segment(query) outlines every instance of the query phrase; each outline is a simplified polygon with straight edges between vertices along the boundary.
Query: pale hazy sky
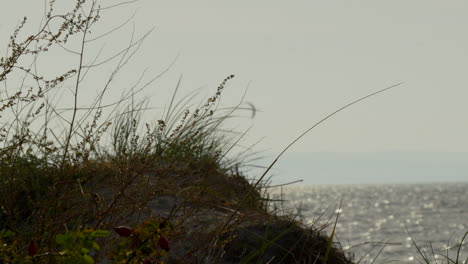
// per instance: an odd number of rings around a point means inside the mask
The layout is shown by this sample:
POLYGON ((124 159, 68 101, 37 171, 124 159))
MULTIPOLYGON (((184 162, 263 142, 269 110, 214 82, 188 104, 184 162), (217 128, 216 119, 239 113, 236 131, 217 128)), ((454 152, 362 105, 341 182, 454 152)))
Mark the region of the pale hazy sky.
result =
MULTIPOLYGON (((468 22, 468 1, 412 0, 374 1, 310 1, 241 0, 235 1, 175 1, 141 0, 138 2, 102 12, 100 24, 95 30, 96 34, 120 24, 135 12, 134 25, 138 37, 154 26, 155 30, 148 38, 135 58, 136 63, 120 77, 123 84, 149 66, 154 74, 164 69, 179 54, 176 63, 164 77, 151 87, 149 93, 161 102, 165 102, 176 83, 179 75, 183 73, 183 91, 187 92, 202 86, 204 94, 208 95, 224 77, 232 73, 237 76, 226 89, 223 99, 227 106, 238 101, 248 83, 251 82, 246 99, 262 111, 252 120, 245 119, 246 125, 255 124, 248 138, 251 142, 266 136, 258 148, 276 152, 289 143, 295 136, 330 112, 356 98, 401 81, 405 84, 389 92, 357 105, 320 126, 290 150, 294 152, 468 152, 468 35, 466 29, 468 22)), ((1 0, 0 17, 1 53, 4 54, 5 40, 22 16, 27 15, 31 23, 40 21, 44 3, 38 0, 1 0)), ((132 28, 131 24, 106 41, 106 50, 124 46, 128 43, 132 28)), ((117 1, 101 1, 101 6, 109 6, 117 1)), ((72 1, 56 0, 62 3, 72 1)))

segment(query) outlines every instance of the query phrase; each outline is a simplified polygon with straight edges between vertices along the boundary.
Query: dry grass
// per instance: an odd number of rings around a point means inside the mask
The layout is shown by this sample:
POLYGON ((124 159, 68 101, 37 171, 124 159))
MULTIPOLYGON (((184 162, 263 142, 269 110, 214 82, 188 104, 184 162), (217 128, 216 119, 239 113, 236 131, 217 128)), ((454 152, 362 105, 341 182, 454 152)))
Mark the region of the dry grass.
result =
MULTIPOLYGON (((175 89, 169 107, 153 125, 142 121, 143 103, 135 104, 136 94, 160 76, 151 77, 146 83, 139 79, 119 101, 104 106, 105 96, 111 88, 116 75, 123 69, 138 49, 145 37, 135 40, 132 33, 131 43, 119 52, 99 61, 118 60, 95 100, 85 107, 80 106, 79 95, 87 92, 85 83, 88 71, 101 63, 87 57, 90 42, 99 37, 90 33, 100 18, 100 7, 96 1, 76 1, 68 13, 57 14, 53 11, 54 2, 50 2, 43 26, 33 36, 22 32, 27 19, 20 24, 11 37, 7 54, 0 62, 0 81, 4 87, 0 103, 0 141, 2 145, 0 152, 0 231, 15 235, 1 238, 15 243, 22 253, 30 240, 36 242, 43 257, 32 258, 35 263, 52 261, 49 256, 58 250, 55 238, 66 231, 90 227, 109 230, 120 224, 135 225, 141 223, 151 210, 147 203, 164 196, 175 198, 178 202, 167 206, 171 211, 164 218, 176 227, 171 241, 176 245, 200 226, 182 231, 186 221, 196 222, 194 216, 204 211, 216 215, 216 210, 225 210, 240 205, 239 197, 247 197, 239 208, 264 212, 258 191, 245 196, 245 191, 251 186, 238 171, 239 160, 227 160, 226 155, 232 144, 227 133, 219 133, 221 127, 242 104, 223 110, 218 110, 218 102, 224 88, 234 76, 227 76, 216 89, 214 95, 194 109, 187 108, 187 101, 175 102, 180 82, 175 89), (60 49, 65 53, 76 55, 76 67, 51 78, 43 76, 37 66, 39 61, 46 59, 49 49, 60 49), (57 91, 64 87, 71 87, 72 108, 65 109, 53 104, 57 91)), ((212 231, 201 230, 208 244, 220 236, 214 223, 212 231)), ((202 244, 195 244, 186 253, 192 254, 204 250, 202 244)), ((115 238, 103 238, 102 244, 110 245, 115 238)), ((95 256, 102 259, 107 256, 95 256)))
MULTIPOLYGON (((306 228, 292 218, 279 217, 269 210, 269 200, 262 191, 267 187, 266 174, 288 148, 317 125, 344 109, 388 88, 354 101, 328 116, 303 133, 287 147, 255 182, 248 182, 240 170, 243 156, 229 160, 226 155, 244 134, 237 138, 222 130, 224 122, 230 119, 236 111, 243 109, 242 102, 231 108, 219 109, 219 99, 234 75, 227 76, 216 89, 212 96, 196 107, 188 108, 189 96, 178 101, 177 95, 181 82, 175 88, 169 106, 159 119, 146 124, 141 117, 146 109, 144 102, 135 103, 138 93, 151 84, 160 74, 143 81, 144 73, 117 102, 104 103, 106 96, 113 87, 116 76, 123 70, 150 32, 136 39, 133 31, 129 44, 107 58, 89 57, 88 52, 94 41, 105 37, 114 30, 98 35, 92 35, 95 24, 99 22, 101 9, 96 0, 78 0, 64 13, 54 13, 54 0, 49 3, 42 28, 31 36, 24 32, 25 18, 11 37, 6 56, 0 59, 0 82, 3 86, 0 101, 0 220, 1 239, 13 243, 10 249, 0 248, 0 258, 14 251, 19 257, 25 254, 32 240, 38 245, 39 254, 15 263, 58 263, 61 256, 56 241, 57 236, 69 230, 80 230, 86 227, 105 230, 110 230, 119 225, 137 226, 151 217, 171 228, 168 234, 172 249, 168 254, 152 261, 166 260, 176 263, 258 263, 351 263, 329 238, 311 228, 306 228), (65 54, 74 56, 73 68, 64 70, 53 77, 47 77, 37 66, 39 61, 51 59, 48 55, 50 49, 60 50, 65 54), (107 62, 114 68, 106 78, 102 87, 92 87, 99 95, 85 107, 81 106, 80 95, 87 92, 86 82, 89 71, 107 62), (58 93, 66 88, 71 89, 72 107, 64 108, 56 105, 58 93)), ((92 253, 96 261, 104 263, 120 239, 115 235, 99 239, 102 250, 92 253)), ((140 263, 144 258, 131 253, 126 263, 140 263)), ((121 3, 104 9, 118 8, 131 2, 121 3)))

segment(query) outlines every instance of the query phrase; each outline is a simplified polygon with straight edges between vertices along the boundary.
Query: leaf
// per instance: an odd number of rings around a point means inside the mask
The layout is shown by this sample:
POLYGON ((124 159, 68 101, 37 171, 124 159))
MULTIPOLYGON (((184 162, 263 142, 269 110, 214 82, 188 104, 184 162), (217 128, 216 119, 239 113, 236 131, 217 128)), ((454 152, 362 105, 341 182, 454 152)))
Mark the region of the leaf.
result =
POLYGON ((58 234, 56 237, 56 243, 60 245, 64 245, 67 244, 67 240, 71 237, 67 234, 58 234))
POLYGON ((128 237, 132 235, 133 234, 133 230, 129 227, 125 226, 120 226, 113 229, 122 237, 128 237))
POLYGON ((111 233, 106 230, 95 230, 97 231, 93 231, 90 235, 90 237, 94 238, 97 237, 106 237, 110 235, 110 234, 111 233))
POLYGON ((162 236, 161 236, 159 240, 159 245, 163 250, 168 251, 170 250, 169 243, 169 242, 166 237, 162 236))
POLYGON ((93 240, 92 244, 92 248, 94 248, 96 250, 100 250, 100 246, 95 242, 93 240))
POLYGON ((6 238, 12 236, 16 235, 15 234, 15 233, 9 230, 2 230, 2 232, 1 237, 6 238))
POLYGON ((90 264, 94 264, 95 263, 92 257, 88 255, 83 255, 83 259, 86 263, 90 264))
POLYGON ((36 241, 31 241, 28 246, 28 255, 30 256, 34 256, 36 255, 38 251, 38 247, 36 243, 34 242, 36 241))

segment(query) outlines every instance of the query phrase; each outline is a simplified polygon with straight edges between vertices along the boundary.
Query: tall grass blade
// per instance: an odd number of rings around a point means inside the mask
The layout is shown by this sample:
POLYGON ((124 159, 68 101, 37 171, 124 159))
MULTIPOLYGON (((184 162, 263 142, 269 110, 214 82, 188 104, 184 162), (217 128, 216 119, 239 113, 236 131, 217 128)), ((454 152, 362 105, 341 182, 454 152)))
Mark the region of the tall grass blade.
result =
POLYGON ((322 262, 322 264, 326 264, 328 261, 329 255, 332 248, 334 236, 336 232, 336 227, 341 210, 343 200, 341 200, 340 204, 336 217, 333 229, 331 234, 328 240, 327 245, 327 246, 324 258, 322 262))

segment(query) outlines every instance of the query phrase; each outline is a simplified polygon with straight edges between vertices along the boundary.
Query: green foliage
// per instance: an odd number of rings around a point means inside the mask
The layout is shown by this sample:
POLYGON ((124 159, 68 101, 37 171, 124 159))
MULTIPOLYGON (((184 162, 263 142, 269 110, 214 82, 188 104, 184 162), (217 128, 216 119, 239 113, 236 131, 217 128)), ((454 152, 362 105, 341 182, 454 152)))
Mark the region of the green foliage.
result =
POLYGON ((94 264, 94 260, 91 254, 96 250, 100 250, 100 246, 96 241, 97 238, 105 237, 109 235, 108 231, 103 230, 83 229, 85 230, 70 231, 56 236, 56 243, 60 249, 57 260, 62 263, 90 264, 94 264))
POLYGON ((20 242, 15 239, 15 233, 11 231, 5 229, 0 231, 0 263, 22 264, 31 263, 32 258, 26 255, 24 250, 20 242))
POLYGON ((92 256, 92 253, 100 249, 100 247, 96 240, 96 239, 108 236, 110 232, 103 230, 84 229, 84 230, 69 231, 63 234, 56 235, 56 241, 58 252, 44 251, 44 249, 38 248, 35 242, 30 242, 30 245, 26 248, 13 232, 4 229, 0 234, 0 257, 1 263, 36 263, 42 259, 46 259, 50 256, 54 256, 56 263, 62 263, 91 264, 95 262, 92 256), (32 245, 34 245, 34 249, 31 249, 32 245))
POLYGON ((133 233, 130 237, 122 238, 120 242, 113 252, 110 258, 114 263, 141 263, 145 261, 151 261, 151 263, 158 263, 164 259, 168 252, 168 246, 166 237, 171 229, 171 225, 164 220, 158 222, 158 219, 153 218, 148 220, 133 230, 133 233))
MULTIPOLYGON (((91 228, 87 228, 80 230, 68 231, 62 234, 58 234, 55 239, 56 251, 50 251, 36 247, 32 253, 30 249, 28 257, 28 251, 12 231, 6 230, 0 231, 0 263, 24 264, 35 263, 41 263, 53 256, 54 263, 63 264, 91 264, 96 263, 96 252, 102 248, 97 240, 110 236, 110 232, 103 230, 95 230, 91 228)), ((166 256, 169 249, 169 243, 166 237, 172 228, 170 223, 165 220, 160 220, 152 218, 148 220, 133 230, 132 235, 128 237, 120 237, 119 239, 111 241, 112 247, 115 250, 109 255, 109 259, 116 263, 141 263, 145 261, 149 263, 162 263, 164 256, 166 256)))

